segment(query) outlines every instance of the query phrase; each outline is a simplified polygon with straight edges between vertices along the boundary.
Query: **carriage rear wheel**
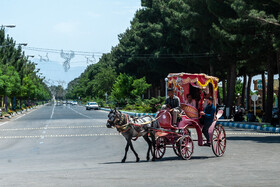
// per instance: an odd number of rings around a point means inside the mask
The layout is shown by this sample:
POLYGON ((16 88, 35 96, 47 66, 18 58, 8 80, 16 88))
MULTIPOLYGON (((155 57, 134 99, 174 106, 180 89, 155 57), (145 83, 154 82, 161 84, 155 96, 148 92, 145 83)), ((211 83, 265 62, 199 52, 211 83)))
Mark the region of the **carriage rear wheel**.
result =
POLYGON ((212 149, 214 153, 217 157, 219 157, 223 155, 226 149, 226 134, 224 129, 222 125, 216 125, 213 132, 212 141, 212 149))
POLYGON ((193 153, 193 150, 194 146, 193 141, 191 137, 187 135, 188 136, 184 136, 180 139, 179 144, 179 153, 182 159, 187 160, 185 159, 190 159, 193 153))
POLYGON ((164 156, 166 149, 167 140, 166 137, 162 136, 161 136, 156 139, 155 154, 156 159, 160 159, 164 156))

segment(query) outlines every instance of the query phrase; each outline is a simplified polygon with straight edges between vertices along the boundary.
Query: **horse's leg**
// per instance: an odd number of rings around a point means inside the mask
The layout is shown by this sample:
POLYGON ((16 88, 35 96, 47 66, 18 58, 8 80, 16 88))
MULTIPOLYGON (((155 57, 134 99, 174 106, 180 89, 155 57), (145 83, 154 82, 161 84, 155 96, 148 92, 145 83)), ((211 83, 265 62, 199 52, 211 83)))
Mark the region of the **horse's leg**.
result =
POLYGON ((147 161, 151 160, 150 159, 150 150, 153 148, 151 147, 152 145, 151 146, 152 143, 149 138, 148 135, 148 133, 143 136, 143 137, 148 144, 147 158, 146 156, 147 161))
POLYGON ((155 147, 156 143, 155 138, 155 131, 151 130, 153 131, 150 131, 150 136, 152 140, 151 144, 152 144, 151 152, 152 154, 152 158, 153 156, 152 161, 154 161, 156 160, 155 153, 155 147))
POLYGON ((128 139, 125 140, 127 140, 127 144, 125 148, 125 154, 122 160, 122 163, 124 163, 126 159, 128 150, 129 148, 129 144, 130 146, 128 139))
POLYGON ((132 141, 132 137, 131 136, 128 140, 131 150, 132 150, 136 157, 136 162, 139 162, 140 159, 139 159, 138 155, 134 149, 133 145, 131 139, 132 141))

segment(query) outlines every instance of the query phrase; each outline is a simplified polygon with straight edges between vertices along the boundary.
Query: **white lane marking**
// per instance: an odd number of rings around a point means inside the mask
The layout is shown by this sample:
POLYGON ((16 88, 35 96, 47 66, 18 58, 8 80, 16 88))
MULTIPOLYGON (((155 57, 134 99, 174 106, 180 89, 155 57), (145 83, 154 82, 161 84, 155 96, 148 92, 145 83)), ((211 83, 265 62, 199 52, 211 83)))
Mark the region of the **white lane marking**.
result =
MULTIPOLYGON (((226 132, 226 135, 242 135, 257 136, 280 136, 280 133, 238 133, 226 132)), ((197 136, 197 133, 196 132, 192 132, 191 135, 193 136, 197 136)))
POLYGON ((108 128, 104 125, 100 126, 102 125, 98 126, 74 126, 58 127, 48 127, 44 126, 46 127, 30 128, 23 128, 7 129, 0 129, 0 131, 20 131, 35 130, 46 130, 61 129, 75 129, 90 128, 108 128))
MULTIPOLYGON (((28 136, 0 136, 0 139, 21 139, 36 138, 40 138, 44 139, 45 138, 56 138, 73 137, 86 137, 103 136, 120 136, 120 134, 118 133, 102 133, 100 134, 72 134, 72 135, 70 134, 66 135, 68 134, 49 135, 45 135, 43 138, 41 137, 43 136, 38 135, 28 136)), ((45 142, 40 142, 40 144, 44 143, 45 142)))
MULTIPOLYGON (((23 115, 16 118, 13 120, 17 120, 21 118, 27 114, 23 114, 23 115)), ((33 111, 32 110, 32 112, 33 112, 33 111)), ((31 113, 31 112, 30 111, 30 113, 31 113)))
POLYGON ((54 104, 50 118, 51 120, 53 117, 54 112, 55 106, 54 104))
POLYGON ((9 121, 3 123, 1 123, 0 126, 2 126, 8 123, 9 121))
POLYGON ((90 119, 92 118, 79 112, 73 109, 69 106, 70 107, 66 107, 72 110, 78 114, 88 118, 90 119))

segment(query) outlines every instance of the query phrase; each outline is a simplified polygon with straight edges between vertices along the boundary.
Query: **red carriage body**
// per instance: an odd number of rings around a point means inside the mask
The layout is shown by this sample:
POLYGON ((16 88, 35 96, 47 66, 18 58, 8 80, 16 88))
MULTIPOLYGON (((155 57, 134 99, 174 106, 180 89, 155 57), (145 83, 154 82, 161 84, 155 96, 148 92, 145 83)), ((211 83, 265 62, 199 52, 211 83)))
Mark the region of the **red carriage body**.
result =
MULTIPOLYGON (((173 73, 168 75, 168 79, 167 86, 174 88, 175 94, 180 98, 182 112, 180 116, 181 120, 175 125, 172 124, 172 116, 169 110, 163 110, 158 113, 157 117, 161 127, 161 129, 157 129, 157 138, 155 152, 156 150, 156 157, 160 158, 164 155, 166 148, 171 147, 177 155, 184 159, 190 159, 192 155, 194 146, 192 141, 198 141, 198 145, 202 146, 204 142, 202 132, 203 124, 200 124, 200 111, 202 110, 203 98, 205 94, 213 97, 215 106, 216 108, 217 100, 218 78, 212 76, 208 76, 204 74, 173 73), (197 108, 186 104, 187 96, 190 93, 195 96, 197 103, 197 108), (190 130, 191 128, 196 130, 198 139, 192 140, 190 130)), ((226 135, 222 125, 216 125, 216 121, 222 116, 223 111, 218 111, 216 118, 208 130, 213 151, 216 156, 221 156, 224 154, 226 146, 226 135)))

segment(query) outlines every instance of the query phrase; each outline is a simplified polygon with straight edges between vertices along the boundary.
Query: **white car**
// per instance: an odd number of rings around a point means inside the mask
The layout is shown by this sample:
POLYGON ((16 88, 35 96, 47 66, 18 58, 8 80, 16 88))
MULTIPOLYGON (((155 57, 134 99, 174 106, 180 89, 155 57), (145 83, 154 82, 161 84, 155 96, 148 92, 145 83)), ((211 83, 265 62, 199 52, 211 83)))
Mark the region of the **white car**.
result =
POLYGON ((99 108, 98 104, 95 102, 88 102, 86 106, 86 110, 90 110, 93 109, 98 110, 99 108))
POLYGON ((73 105, 77 105, 79 103, 76 101, 72 101, 71 105, 72 104, 73 105))

